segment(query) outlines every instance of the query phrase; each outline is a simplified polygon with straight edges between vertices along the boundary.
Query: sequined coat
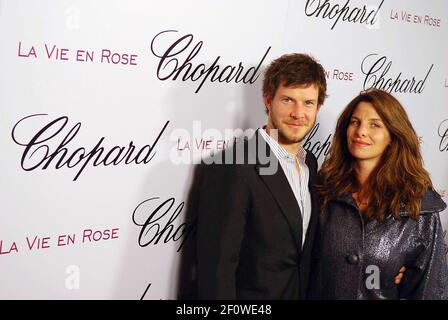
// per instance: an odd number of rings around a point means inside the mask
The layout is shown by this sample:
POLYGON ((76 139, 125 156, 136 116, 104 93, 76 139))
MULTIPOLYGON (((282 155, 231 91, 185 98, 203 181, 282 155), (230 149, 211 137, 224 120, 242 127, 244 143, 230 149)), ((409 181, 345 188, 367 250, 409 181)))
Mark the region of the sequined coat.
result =
POLYGON ((331 201, 320 217, 313 254, 309 292, 309 299, 448 299, 448 271, 444 238, 439 213, 447 206, 436 192, 428 191, 422 200, 421 214, 418 221, 410 219, 405 212, 400 212, 401 220, 394 219, 391 215, 387 216, 386 221, 382 223, 375 220, 367 223, 364 222, 355 202, 350 194, 331 201), (393 281, 401 266, 407 267, 402 283, 398 286, 393 281))

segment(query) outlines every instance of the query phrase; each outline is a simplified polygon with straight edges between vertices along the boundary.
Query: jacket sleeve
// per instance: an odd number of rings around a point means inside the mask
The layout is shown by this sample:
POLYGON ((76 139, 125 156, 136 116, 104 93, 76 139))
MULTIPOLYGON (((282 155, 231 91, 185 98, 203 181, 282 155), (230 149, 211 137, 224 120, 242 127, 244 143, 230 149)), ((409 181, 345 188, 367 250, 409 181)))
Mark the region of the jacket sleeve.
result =
POLYGON ((209 172, 206 176, 201 189, 198 212, 197 246, 198 272, 198 299, 236 299, 236 272, 238 264, 241 244, 243 239, 250 197, 249 189, 246 184, 229 165, 221 165, 212 169, 218 172, 209 172))
POLYGON ((447 253, 446 246, 444 242, 444 234, 438 212, 419 217, 425 220, 422 224, 421 235, 424 245, 422 250, 415 262, 405 273, 402 286, 403 290, 404 298, 420 300, 444 300, 448 299, 448 268, 446 255, 447 253))

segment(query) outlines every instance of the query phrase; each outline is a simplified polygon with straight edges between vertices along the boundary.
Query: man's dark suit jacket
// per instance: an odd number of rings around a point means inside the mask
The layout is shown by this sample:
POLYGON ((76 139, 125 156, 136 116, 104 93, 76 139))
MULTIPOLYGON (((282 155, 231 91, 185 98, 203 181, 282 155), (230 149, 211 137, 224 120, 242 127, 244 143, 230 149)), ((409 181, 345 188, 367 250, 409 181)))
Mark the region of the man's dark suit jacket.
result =
MULTIPOLYGON (((213 164, 207 166, 205 177, 201 190, 199 202, 197 240, 198 276, 198 295, 200 299, 304 299, 308 285, 310 258, 318 214, 318 206, 315 189, 315 184, 317 177, 317 161, 313 154, 307 151, 306 162, 309 169, 309 187, 312 203, 312 212, 304 246, 302 247, 302 220, 300 210, 290 185, 279 163, 275 174, 269 175, 259 174, 273 161, 277 161, 264 139, 257 130, 253 137, 238 143, 231 149, 235 155, 237 148, 249 148, 242 164, 213 164), (265 152, 264 158, 271 162, 261 161, 261 152, 265 152)), ((219 156, 224 157, 228 149, 219 156)))

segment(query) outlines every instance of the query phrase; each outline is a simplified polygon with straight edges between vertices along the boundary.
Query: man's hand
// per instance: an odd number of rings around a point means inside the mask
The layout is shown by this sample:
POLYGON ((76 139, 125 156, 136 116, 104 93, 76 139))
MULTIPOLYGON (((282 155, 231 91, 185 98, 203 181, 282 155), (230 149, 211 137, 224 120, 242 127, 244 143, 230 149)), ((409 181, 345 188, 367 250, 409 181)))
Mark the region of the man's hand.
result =
POLYGON ((403 266, 402 266, 399 271, 399 274, 395 276, 394 281, 396 285, 399 285, 401 283, 404 273, 406 270, 407 269, 403 266))

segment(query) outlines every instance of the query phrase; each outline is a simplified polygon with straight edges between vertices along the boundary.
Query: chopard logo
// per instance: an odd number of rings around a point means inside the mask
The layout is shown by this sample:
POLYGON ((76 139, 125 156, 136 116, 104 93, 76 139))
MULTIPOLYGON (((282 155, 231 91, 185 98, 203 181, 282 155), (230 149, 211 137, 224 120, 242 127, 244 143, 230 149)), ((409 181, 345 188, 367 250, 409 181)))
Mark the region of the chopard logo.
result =
POLYGON ((322 1, 320 0, 307 0, 305 4, 305 14, 309 17, 313 17, 332 20, 333 22, 331 29, 332 31, 339 21, 363 24, 369 25, 373 25, 377 22, 376 18, 383 4, 384 0, 382 0, 378 6, 370 10, 365 5, 357 7, 358 6, 350 6, 350 0, 347 0, 342 7, 339 3, 335 3, 329 0, 322 1))
POLYGON ((439 150, 440 152, 444 152, 448 151, 448 119, 444 119, 439 125, 438 130, 438 136, 440 137, 439 150))
POLYGON ((364 90, 375 88, 382 89, 390 93, 394 92, 407 93, 414 93, 419 94, 423 92, 427 79, 433 68, 434 64, 430 65, 426 74, 423 78, 418 78, 415 76, 405 78, 402 74, 402 72, 395 72, 396 75, 390 75, 392 65, 392 61, 388 61, 387 56, 381 56, 375 53, 366 56, 361 63, 361 70, 365 77, 363 86, 364 90))
POLYGON ((32 171, 38 169, 46 170, 52 167, 57 170, 64 168, 76 170, 73 181, 77 180, 83 172, 87 166, 97 167, 98 166, 111 166, 137 164, 148 164, 154 157, 156 152, 155 148, 170 121, 166 121, 162 128, 154 134, 157 136, 151 144, 146 144, 139 148, 131 141, 126 145, 122 146, 116 145, 110 148, 104 146, 105 137, 101 137, 98 141, 89 147, 85 146, 80 146, 74 147, 76 138, 81 128, 81 123, 78 122, 71 126, 68 125, 70 119, 65 115, 49 121, 30 137, 25 137, 23 133, 27 131, 32 121, 40 120, 46 118, 47 114, 32 114, 21 119, 15 124, 12 130, 12 139, 18 145, 24 148, 21 159, 20 164, 23 170, 28 171, 32 171))
POLYGON ((331 133, 327 135, 327 136, 324 142, 317 140, 316 142, 313 138, 318 132, 320 127, 320 123, 316 123, 310 132, 307 136, 305 142, 304 140, 303 146, 306 150, 313 153, 317 160, 323 155, 324 157, 328 154, 330 146, 331 146, 331 133))
POLYGON ((144 247, 150 245, 158 245, 160 243, 174 242, 180 244, 176 252, 180 251, 188 238, 195 235, 196 231, 196 219, 190 224, 184 223, 177 223, 184 207, 184 201, 175 206, 176 198, 170 198, 166 200, 162 200, 158 197, 152 197, 141 202, 134 210, 132 215, 132 219, 135 225, 141 227, 140 233, 138 239, 139 246, 144 247))
POLYGON ((168 46, 160 44, 167 42, 173 34, 177 35, 177 30, 165 30, 157 34, 151 41, 151 51, 153 55, 159 59, 156 74, 159 80, 165 81, 170 79, 174 81, 179 80, 184 82, 189 81, 198 83, 195 93, 198 93, 206 81, 224 83, 238 83, 253 84, 258 78, 260 74, 260 67, 272 47, 267 48, 257 66, 253 66, 248 68, 241 62, 237 65, 226 65, 220 64, 221 56, 216 57, 211 64, 197 63, 194 59, 200 52, 203 45, 203 41, 199 41, 193 43, 195 37, 191 34, 187 34, 179 37, 168 46))

